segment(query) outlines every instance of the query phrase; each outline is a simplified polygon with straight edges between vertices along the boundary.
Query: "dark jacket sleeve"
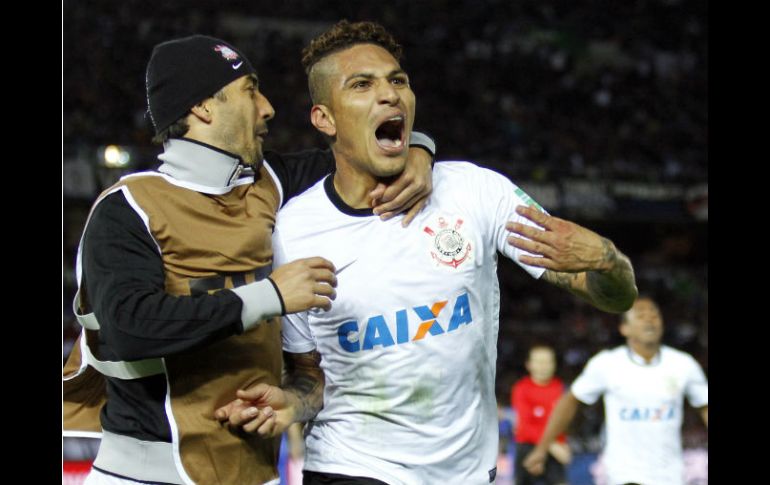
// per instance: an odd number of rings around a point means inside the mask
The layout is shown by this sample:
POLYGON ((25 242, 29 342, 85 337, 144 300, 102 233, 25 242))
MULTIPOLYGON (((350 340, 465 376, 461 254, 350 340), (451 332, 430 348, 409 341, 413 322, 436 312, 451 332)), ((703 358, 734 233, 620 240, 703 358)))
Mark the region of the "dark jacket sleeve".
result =
POLYGON ((108 196, 98 204, 87 226, 82 249, 82 262, 84 282, 90 304, 100 324, 100 348, 104 353, 103 358, 125 360, 163 357, 202 347, 210 343, 242 332, 241 312, 242 302, 232 291, 224 290, 211 294, 176 297, 165 292, 163 263, 157 247, 140 217, 130 206, 120 191, 108 196))
POLYGON ((332 172, 336 166, 331 150, 312 149, 286 154, 281 154, 267 150, 264 155, 265 159, 276 174, 281 183, 283 191, 283 204, 293 197, 302 193, 326 175, 332 172))

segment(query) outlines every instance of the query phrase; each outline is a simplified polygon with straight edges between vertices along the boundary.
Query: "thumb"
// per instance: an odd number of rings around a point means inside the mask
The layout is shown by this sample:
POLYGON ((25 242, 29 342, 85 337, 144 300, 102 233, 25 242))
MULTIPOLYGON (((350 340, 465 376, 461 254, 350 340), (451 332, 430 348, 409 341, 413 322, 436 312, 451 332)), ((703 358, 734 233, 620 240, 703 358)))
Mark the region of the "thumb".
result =
POLYGON ((215 412, 215 418, 220 421, 223 421, 228 419, 228 412, 226 411, 226 407, 218 408, 215 412))

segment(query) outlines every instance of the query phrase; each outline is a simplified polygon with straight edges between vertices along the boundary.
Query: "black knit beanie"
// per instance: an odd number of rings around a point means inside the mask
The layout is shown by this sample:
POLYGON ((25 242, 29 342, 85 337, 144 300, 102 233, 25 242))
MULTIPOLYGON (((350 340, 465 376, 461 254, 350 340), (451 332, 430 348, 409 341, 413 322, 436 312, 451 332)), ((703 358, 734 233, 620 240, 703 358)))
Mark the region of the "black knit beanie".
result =
POLYGON ((168 41, 155 46, 146 71, 146 83, 148 110, 157 134, 178 120, 198 103, 209 97, 231 82, 245 75, 256 72, 247 58, 233 46, 223 40, 201 35, 194 35, 189 37, 168 41))

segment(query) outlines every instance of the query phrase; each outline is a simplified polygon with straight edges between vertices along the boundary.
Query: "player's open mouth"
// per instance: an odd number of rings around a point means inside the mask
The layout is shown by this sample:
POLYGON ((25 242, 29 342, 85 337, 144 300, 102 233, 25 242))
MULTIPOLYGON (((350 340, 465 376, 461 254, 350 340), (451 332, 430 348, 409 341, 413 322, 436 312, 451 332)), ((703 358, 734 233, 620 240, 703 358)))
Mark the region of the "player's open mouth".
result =
POLYGON ((403 114, 399 114, 391 117, 383 121, 375 131, 375 138, 379 147, 386 152, 395 154, 400 153, 404 147, 405 121, 403 114))

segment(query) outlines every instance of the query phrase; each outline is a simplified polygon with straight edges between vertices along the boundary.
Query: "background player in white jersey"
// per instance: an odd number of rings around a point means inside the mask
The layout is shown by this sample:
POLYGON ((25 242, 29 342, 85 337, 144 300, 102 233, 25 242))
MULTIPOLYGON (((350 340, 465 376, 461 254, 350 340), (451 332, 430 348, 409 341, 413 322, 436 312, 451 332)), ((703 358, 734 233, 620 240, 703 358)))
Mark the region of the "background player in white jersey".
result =
POLYGON ((259 385, 238 393, 239 400, 215 411, 218 418, 267 437, 282 432, 290 422, 312 420, 306 429, 305 483, 451 483, 478 484, 494 482, 498 440, 494 383, 499 310, 499 287, 496 275, 497 251, 519 263, 528 273, 570 290, 600 309, 617 312, 628 310, 637 295, 632 266, 610 241, 585 228, 549 215, 505 177, 467 162, 437 163, 434 169, 434 192, 427 207, 405 231, 395 222, 381 223, 371 212, 370 188, 402 172, 415 112, 415 97, 406 74, 399 64, 400 46, 380 25, 367 22, 352 24, 342 21, 311 43, 303 55, 313 101, 310 121, 327 138, 335 156, 336 172, 285 206, 278 219, 273 240, 277 262, 289 262, 309 251, 330 259, 337 269, 337 298, 330 312, 305 312, 284 321, 283 338, 288 378, 283 388, 259 385))
POLYGON ((626 345, 603 351, 592 358, 553 411, 540 442, 525 460, 524 464, 532 473, 541 473, 549 445, 555 437, 566 430, 581 403, 592 405, 603 395, 605 408, 606 444, 604 451, 604 460, 610 485, 633 483, 644 485, 684 485, 681 439, 680 435, 683 417, 683 398, 685 394, 691 405, 698 408, 704 423, 708 424, 708 384, 702 369, 691 355, 661 344, 663 332, 663 320, 658 306, 650 298, 642 297, 623 316, 619 330, 627 341, 626 345))

